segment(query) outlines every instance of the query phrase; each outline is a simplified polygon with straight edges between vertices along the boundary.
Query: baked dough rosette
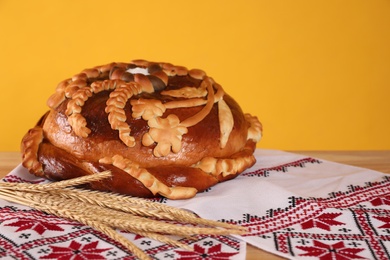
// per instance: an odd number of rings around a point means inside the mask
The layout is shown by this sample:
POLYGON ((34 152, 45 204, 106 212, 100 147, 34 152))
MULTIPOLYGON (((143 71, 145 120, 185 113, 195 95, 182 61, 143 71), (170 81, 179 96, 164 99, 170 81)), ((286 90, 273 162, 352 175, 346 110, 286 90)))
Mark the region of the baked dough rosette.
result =
POLYGON ((256 117, 244 113, 234 99, 224 92, 223 88, 203 71, 165 63, 135 60, 129 63, 113 63, 84 70, 80 73, 59 83, 54 94, 49 98, 47 103, 50 109, 24 137, 21 146, 23 157, 22 165, 32 174, 56 181, 88 175, 107 170, 112 171, 112 177, 98 182, 91 183, 90 188, 141 197, 163 196, 170 199, 187 199, 220 182, 232 179, 255 163, 254 151, 262 133, 262 126, 256 117))

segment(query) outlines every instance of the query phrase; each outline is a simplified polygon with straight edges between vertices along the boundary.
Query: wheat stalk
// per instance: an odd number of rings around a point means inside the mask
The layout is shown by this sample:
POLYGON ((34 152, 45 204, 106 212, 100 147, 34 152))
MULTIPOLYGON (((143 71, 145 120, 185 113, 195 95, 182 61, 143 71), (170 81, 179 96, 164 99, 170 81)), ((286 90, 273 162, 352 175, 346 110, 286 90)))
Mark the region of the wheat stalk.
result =
POLYGON ((171 235, 185 237, 201 234, 214 235, 245 234, 248 230, 239 226, 200 218, 191 212, 143 199, 120 195, 119 194, 74 188, 76 186, 94 181, 98 181, 112 176, 108 170, 97 174, 46 184, 36 184, 0 182, 0 198, 34 208, 50 214, 80 222, 102 232, 123 245, 137 257, 141 259, 150 259, 145 253, 124 237, 114 230, 120 229, 154 239, 164 243, 190 250, 189 246, 166 236, 171 235), (74 207, 76 201, 80 206, 74 207))
MULTIPOLYGON (((244 227, 216 221, 200 218, 192 212, 162 204, 142 199, 129 197, 117 194, 85 190, 70 188, 66 188, 58 195, 68 198, 92 204, 96 204, 105 207, 142 216, 151 217, 156 217, 160 219, 173 220, 193 224, 197 224, 232 229, 236 229, 244 232, 248 231, 244 227)), ((48 191, 50 192, 58 194, 56 191, 48 191)))
POLYGON ((146 232, 154 231, 154 232, 171 234, 176 235, 193 235, 202 234, 217 235, 242 234, 243 232, 237 229, 222 229, 197 227, 181 226, 135 215, 103 207, 93 204, 85 204, 81 207, 74 207, 73 201, 62 197, 58 194, 42 194, 26 193, 18 191, 14 193, 20 197, 27 199, 34 203, 31 205, 39 205, 43 204, 62 209, 77 215, 85 214, 83 213, 88 211, 88 215, 93 219, 117 228, 120 228, 126 230, 131 229, 146 232), (89 214, 91 213, 97 213, 95 214, 89 214))
POLYGON ((0 185, 1 188, 11 188, 12 190, 31 191, 37 192, 40 191, 46 191, 51 190, 60 189, 71 186, 76 186, 92 182, 101 180, 112 176, 110 171, 104 171, 95 174, 89 175, 84 176, 67 180, 36 185, 36 184, 21 183, 17 183, 1 182, 0 185))
POLYGON ((56 215, 56 216, 68 218, 89 226, 105 234, 111 238, 125 246, 128 249, 137 257, 143 260, 147 260, 151 258, 141 250, 127 239, 118 233, 116 230, 109 226, 104 224, 97 220, 95 220, 84 215, 78 215, 66 210, 48 208, 46 207, 35 207, 38 209, 50 214, 56 215))
POLYGON ((87 190, 77 189, 67 186, 84 184, 90 180, 95 181, 107 177, 110 172, 99 173, 99 177, 88 176, 75 179, 40 185, 20 183, 0 183, 0 188, 24 191, 37 192, 41 191, 86 203, 99 205, 100 206, 114 209, 146 217, 156 217, 160 219, 173 220, 180 222, 184 222, 192 224, 198 224, 218 227, 230 229, 237 229, 244 232, 248 231, 244 227, 197 217, 194 213, 181 209, 142 199, 125 196, 118 194, 87 190), (57 191, 61 188, 61 192, 57 191))

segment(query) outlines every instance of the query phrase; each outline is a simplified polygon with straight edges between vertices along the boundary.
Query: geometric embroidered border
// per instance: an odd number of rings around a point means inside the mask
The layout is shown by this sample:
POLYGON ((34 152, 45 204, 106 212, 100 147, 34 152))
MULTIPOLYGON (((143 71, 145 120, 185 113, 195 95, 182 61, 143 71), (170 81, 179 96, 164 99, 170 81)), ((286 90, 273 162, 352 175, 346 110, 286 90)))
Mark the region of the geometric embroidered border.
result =
MULTIPOLYGON (((238 181, 228 182, 210 188, 190 201, 173 201, 165 199, 154 199, 154 201, 191 210, 207 218, 239 224, 249 228, 250 233, 237 239, 233 237, 217 236, 196 236, 191 239, 181 239, 183 243, 190 245, 194 250, 190 252, 164 244, 154 240, 128 233, 121 233, 137 246, 156 259, 202 259, 207 256, 211 259, 245 259, 245 242, 266 250, 293 259, 390 259, 390 178, 378 172, 336 164, 278 151, 256 150, 258 161, 251 170, 241 174, 238 181), (239 188, 247 186, 246 192, 239 188), (210 211, 210 205, 217 210, 210 211)), ((43 259, 64 257, 68 259, 82 256, 86 259, 135 259, 132 255, 122 246, 99 232, 75 222, 57 218, 29 208, 0 200, 0 257, 7 256, 18 259, 43 259)), ((19 167, 2 180, 10 182, 33 182, 38 183, 44 181, 28 174, 23 168, 19 167)))
POLYGON ((243 219, 238 221, 230 220, 222 220, 227 222, 239 224, 250 228, 251 234, 246 236, 248 243, 252 238, 261 239, 263 244, 270 243, 278 252, 298 258, 314 257, 314 259, 390 259, 390 178, 385 176, 382 182, 368 183, 365 187, 355 186, 350 186, 349 191, 333 193, 327 198, 290 198, 290 207, 283 209, 269 210, 267 216, 255 216, 248 214, 244 214, 243 219))
MULTIPOLYGON (((120 259, 125 260, 136 259, 129 251, 120 244, 101 233, 93 229, 78 223, 55 217, 33 209, 23 208, 19 206, 6 206, 0 208, 0 227, 2 231, 0 235, 0 258, 6 257, 20 260, 29 259, 120 259)), ((156 259, 194 259, 208 257, 212 259, 243 259, 245 252, 245 242, 232 237, 222 236, 194 236, 189 239, 181 239, 180 241, 188 245, 194 249, 193 251, 187 251, 140 236, 123 232, 122 234, 129 239, 148 254, 156 259), (240 249, 244 252, 240 256, 240 249)))

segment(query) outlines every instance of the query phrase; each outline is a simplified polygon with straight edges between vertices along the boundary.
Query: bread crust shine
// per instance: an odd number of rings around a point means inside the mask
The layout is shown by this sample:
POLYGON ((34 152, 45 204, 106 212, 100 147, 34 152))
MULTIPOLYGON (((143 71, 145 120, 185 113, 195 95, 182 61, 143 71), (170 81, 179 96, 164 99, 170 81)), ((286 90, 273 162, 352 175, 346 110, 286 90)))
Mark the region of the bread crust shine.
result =
POLYGON ((262 127, 257 118, 248 114, 244 114, 236 101, 224 92, 223 88, 203 71, 198 69, 189 70, 185 67, 162 63, 135 60, 129 63, 113 63, 85 70, 69 79, 62 81, 48 101, 50 109, 41 119, 23 138, 21 148, 23 156, 23 165, 33 174, 53 180, 62 180, 95 173, 105 170, 111 170, 113 178, 91 184, 91 188, 117 192, 134 196, 145 197, 163 196, 172 199, 187 199, 220 182, 234 178, 256 162, 253 153, 261 137, 262 127))

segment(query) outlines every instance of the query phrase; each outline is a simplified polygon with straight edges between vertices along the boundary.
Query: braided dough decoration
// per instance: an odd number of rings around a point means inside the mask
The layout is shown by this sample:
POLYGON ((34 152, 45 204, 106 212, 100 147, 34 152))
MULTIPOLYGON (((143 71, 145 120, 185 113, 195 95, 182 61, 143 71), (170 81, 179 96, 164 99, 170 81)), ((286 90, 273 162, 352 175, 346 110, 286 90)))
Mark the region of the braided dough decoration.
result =
POLYGON ((217 183, 231 179, 255 163, 253 153, 262 133, 262 126, 256 117, 243 113, 237 103, 224 92, 223 88, 203 71, 198 69, 191 69, 166 63, 151 62, 143 60, 135 60, 129 63, 112 63, 87 69, 59 83, 53 95, 49 98, 47 103, 51 110, 24 137, 22 141, 23 165, 33 174, 55 180, 61 180, 94 173, 107 169, 113 171, 113 179, 91 184, 92 188, 113 191, 129 195, 145 197, 162 196, 173 199, 182 199, 189 198, 217 183))

